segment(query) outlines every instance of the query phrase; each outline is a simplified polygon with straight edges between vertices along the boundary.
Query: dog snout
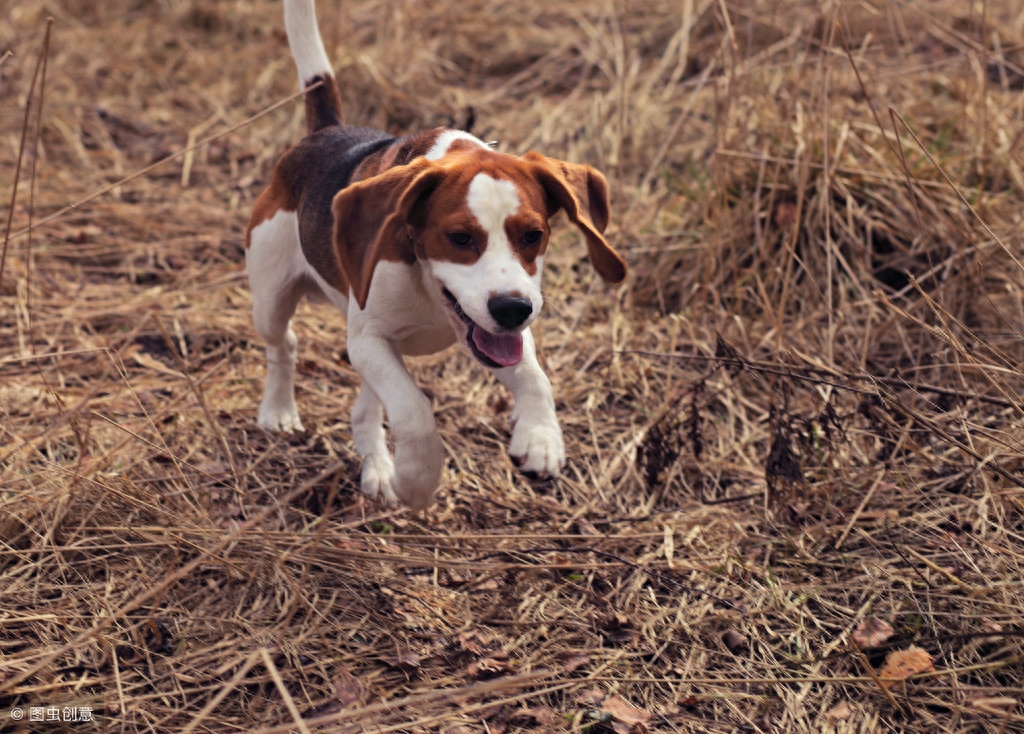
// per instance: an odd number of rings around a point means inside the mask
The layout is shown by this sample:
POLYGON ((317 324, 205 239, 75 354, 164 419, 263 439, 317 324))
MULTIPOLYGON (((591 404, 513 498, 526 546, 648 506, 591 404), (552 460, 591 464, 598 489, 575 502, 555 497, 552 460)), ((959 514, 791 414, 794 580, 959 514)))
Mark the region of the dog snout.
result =
POLYGON ((490 298, 487 303, 488 311, 498 325, 509 330, 517 328, 523 324, 533 313, 533 305, 530 299, 520 295, 498 295, 490 298))

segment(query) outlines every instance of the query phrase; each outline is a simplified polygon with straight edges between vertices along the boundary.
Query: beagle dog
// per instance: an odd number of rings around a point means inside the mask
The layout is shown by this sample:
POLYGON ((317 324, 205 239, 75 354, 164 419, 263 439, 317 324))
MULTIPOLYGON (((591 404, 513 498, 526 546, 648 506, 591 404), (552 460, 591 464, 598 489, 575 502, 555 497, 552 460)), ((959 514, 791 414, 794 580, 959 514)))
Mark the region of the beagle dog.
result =
POLYGON ((542 476, 558 476, 566 457, 549 380, 540 368, 530 330, 542 307, 541 273, 549 238, 549 218, 561 209, 585 237, 590 261, 606 282, 618 283, 626 276, 626 263, 602 236, 609 219, 608 187, 604 176, 593 168, 554 160, 532 152, 521 157, 500 153, 467 132, 441 128, 396 138, 380 130, 344 125, 338 89, 316 24, 314 0, 284 0, 286 33, 305 97, 307 136, 280 157, 268 186, 256 200, 246 235, 246 265, 252 293, 255 328, 266 344, 267 376, 257 424, 271 431, 303 431, 294 395, 296 340, 290 321, 302 296, 326 298, 347 316, 349 358, 362 379, 352 414, 352 435, 362 461, 361 488, 366 495, 420 509, 428 504, 441 478, 443 451, 430 403, 405 369, 403 356, 435 353, 457 341, 514 393, 510 454, 524 472, 542 476), (396 449, 392 460, 383 423, 385 411, 396 449))

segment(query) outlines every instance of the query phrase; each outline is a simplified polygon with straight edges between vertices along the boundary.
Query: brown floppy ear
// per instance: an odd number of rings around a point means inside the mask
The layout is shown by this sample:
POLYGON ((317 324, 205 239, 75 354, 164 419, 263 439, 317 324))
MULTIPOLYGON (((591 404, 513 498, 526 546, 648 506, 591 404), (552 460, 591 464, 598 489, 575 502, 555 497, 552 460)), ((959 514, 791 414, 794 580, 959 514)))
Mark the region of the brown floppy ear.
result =
POLYGON ((335 194, 332 207, 334 217, 333 240, 340 267, 360 308, 365 308, 376 263, 382 259, 413 263, 415 255, 407 226, 416 209, 435 189, 443 176, 443 169, 424 158, 419 158, 408 164, 389 169, 385 173, 352 184, 335 194))
POLYGON ((627 268, 623 259, 607 242, 602 235, 608 225, 610 209, 608 187, 605 177, 593 167, 555 160, 534 152, 529 152, 522 158, 534 164, 535 176, 544 188, 553 204, 552 213, 560 208, 565 210, 568 217, 584 234, 591 263, 600 276, 609 283, 620 283, 625 277, 627 268))

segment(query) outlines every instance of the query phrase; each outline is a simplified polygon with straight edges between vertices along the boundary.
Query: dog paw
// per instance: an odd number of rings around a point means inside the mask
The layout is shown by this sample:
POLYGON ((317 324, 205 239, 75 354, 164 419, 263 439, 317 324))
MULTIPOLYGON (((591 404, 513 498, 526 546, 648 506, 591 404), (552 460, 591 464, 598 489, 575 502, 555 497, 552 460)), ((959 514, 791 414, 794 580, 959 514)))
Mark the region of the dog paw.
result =
POLYGON ((361 491, 370 498, 379 499, 390 506, 399 505, 399 500, 394 490, 395 478, 395 467, 391 457, 385 454, 369 454, 363 458, 361 474, 361 491))
POLYGON ((443 465, 443 445, 435 430, 418 435, 396 435, 395 466, 396 464, 394 491, 403 504, 414 509, 422 509, 429 505, 440 482, 443 465))
POLYGON ((526 426, 519 423, 513 430, 509 453, 514 462, 523 473, 543 478, 548 477, 557 477, 565 463, 565 450, 561 428, 557 425, 540 425, 526 426))
POLYGON ((297 407, 293 404, 289 406, 272 406, 264 404, 260 408, 257 422, 259 427, 273 432, 301 432, 306 430, 299 417, 297 407))

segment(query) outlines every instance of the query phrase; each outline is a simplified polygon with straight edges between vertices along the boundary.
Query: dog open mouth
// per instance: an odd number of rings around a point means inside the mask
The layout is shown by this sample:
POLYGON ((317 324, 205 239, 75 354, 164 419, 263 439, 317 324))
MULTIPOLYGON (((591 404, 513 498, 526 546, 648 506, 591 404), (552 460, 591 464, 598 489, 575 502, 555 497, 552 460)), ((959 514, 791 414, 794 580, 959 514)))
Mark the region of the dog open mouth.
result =
POLYGON ((485 366, 492 368, 498 368, 517 365, 521 360, 523 352, 523 338, 521 333, 494 334, 482 328, 465 313, 456 298, 448 289, 444 287, 443 292, 451 304, 455 314, 467 327, 466 342, 474 357, 485 366))

